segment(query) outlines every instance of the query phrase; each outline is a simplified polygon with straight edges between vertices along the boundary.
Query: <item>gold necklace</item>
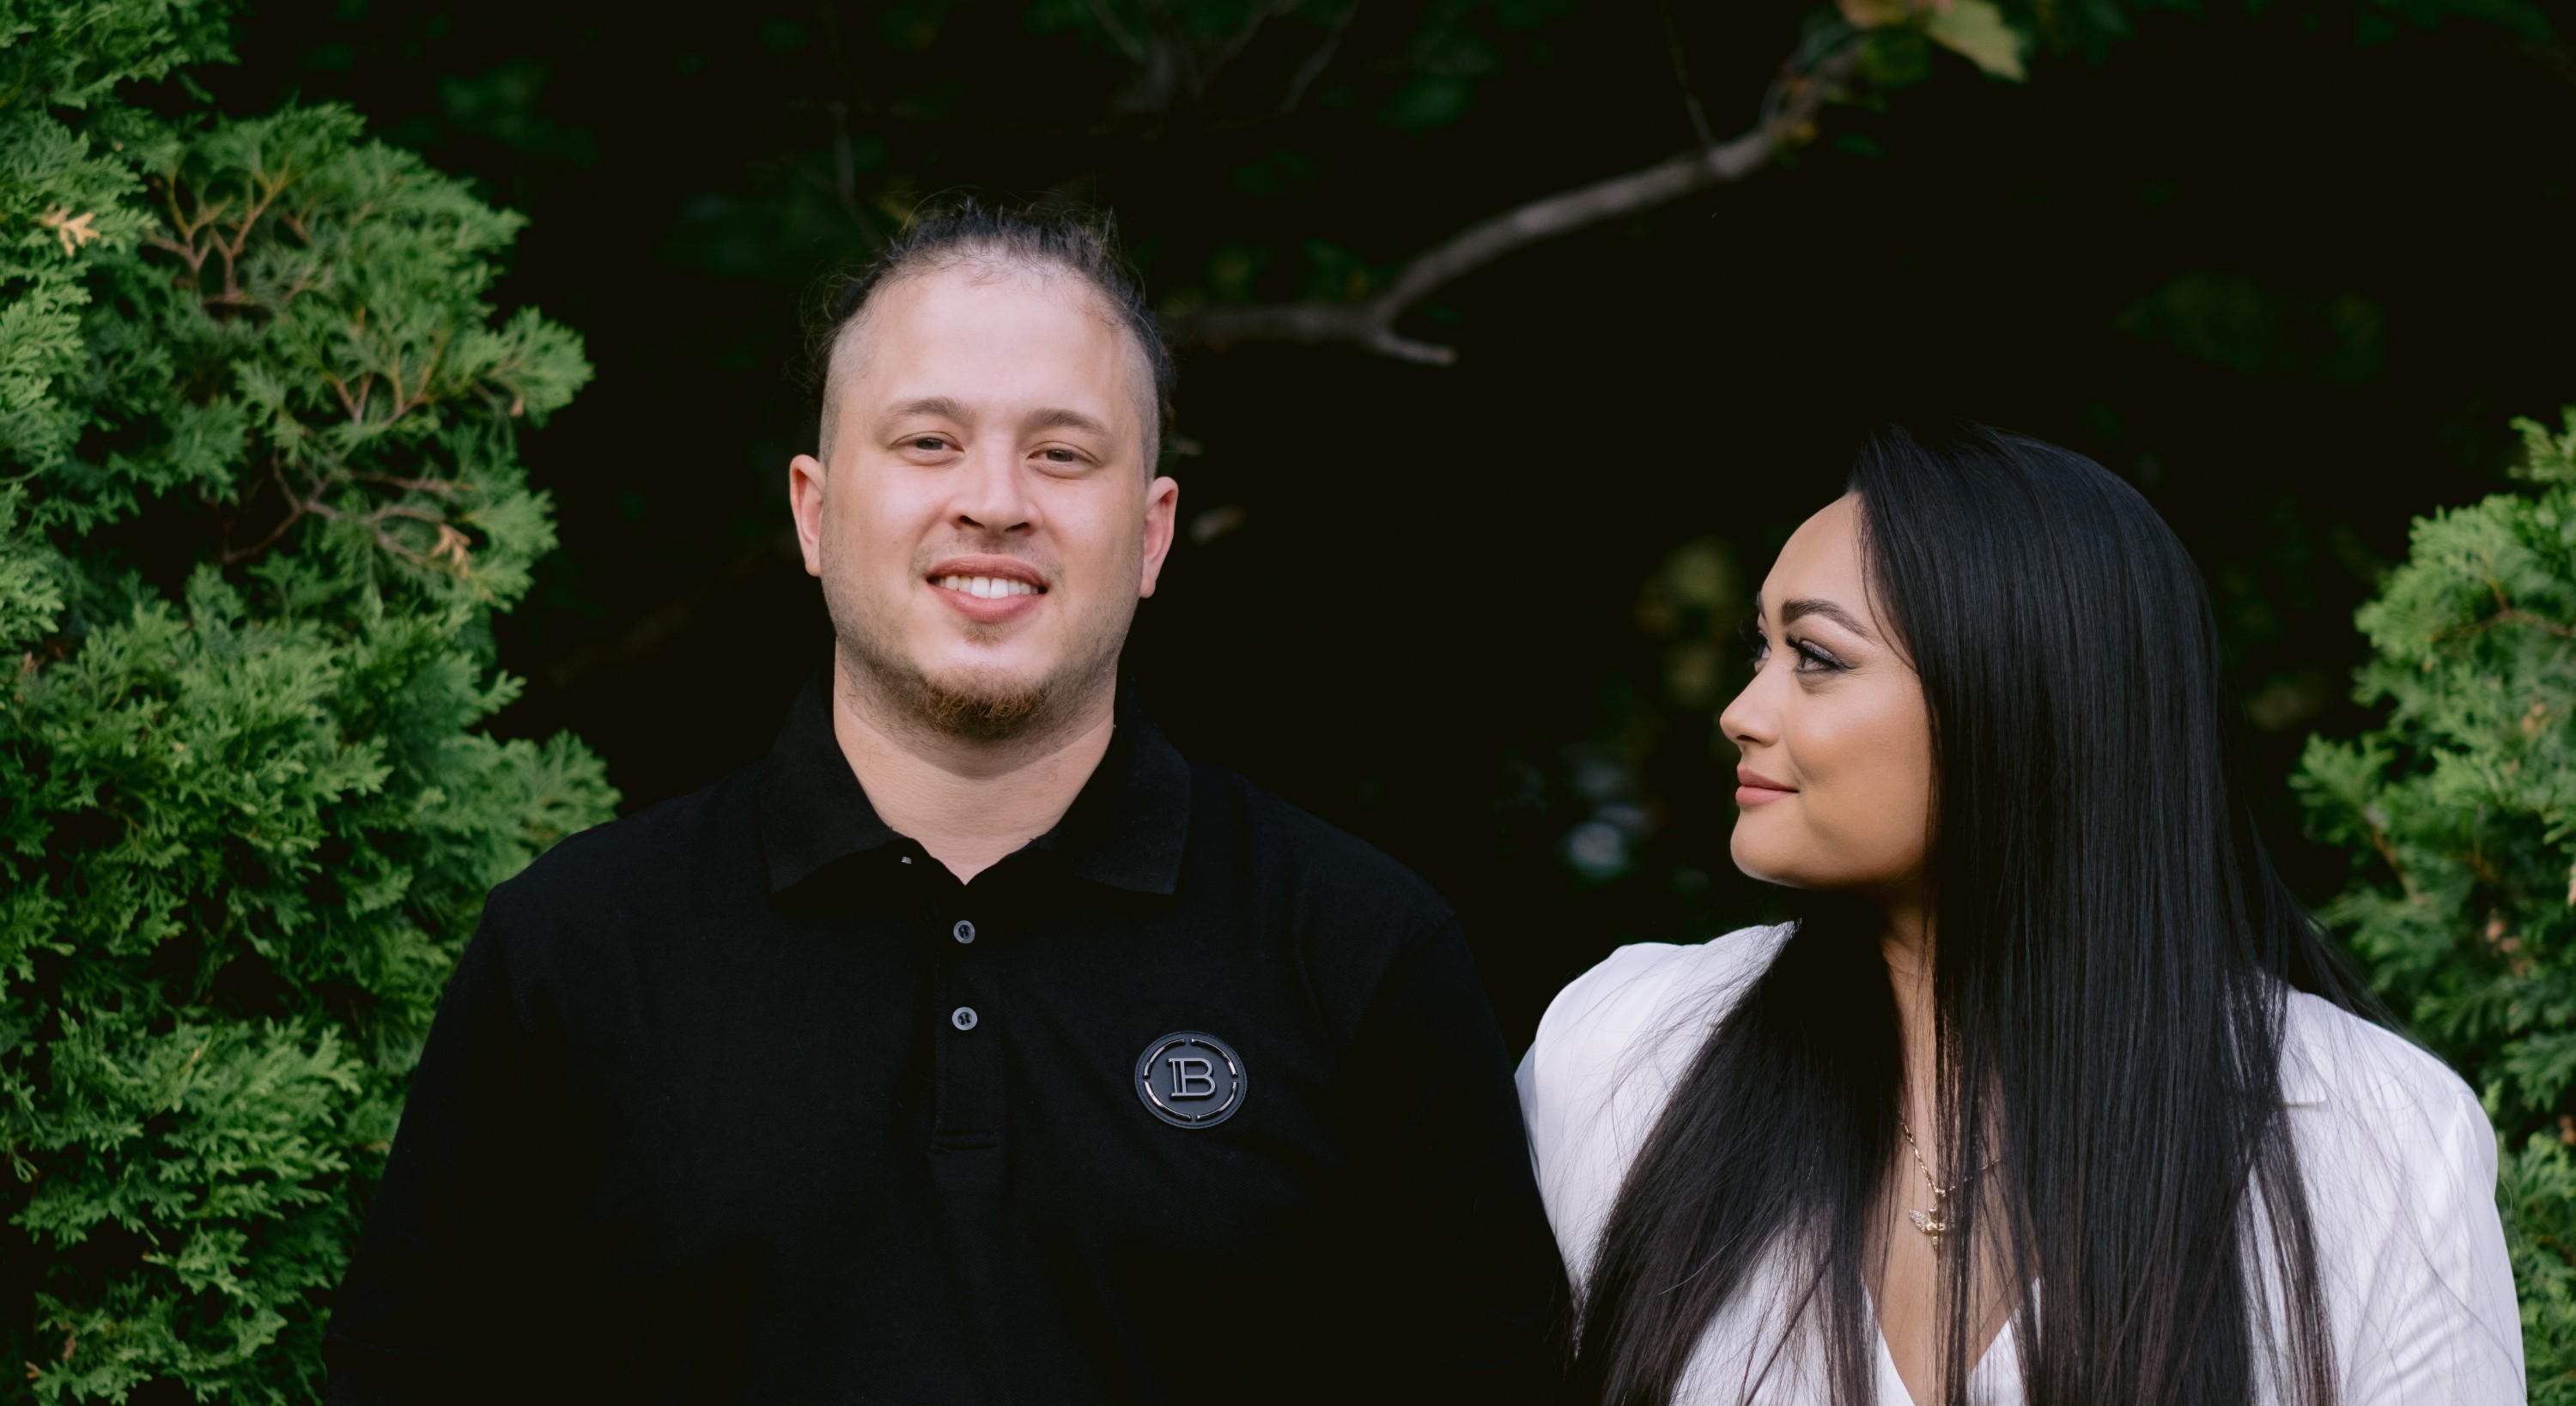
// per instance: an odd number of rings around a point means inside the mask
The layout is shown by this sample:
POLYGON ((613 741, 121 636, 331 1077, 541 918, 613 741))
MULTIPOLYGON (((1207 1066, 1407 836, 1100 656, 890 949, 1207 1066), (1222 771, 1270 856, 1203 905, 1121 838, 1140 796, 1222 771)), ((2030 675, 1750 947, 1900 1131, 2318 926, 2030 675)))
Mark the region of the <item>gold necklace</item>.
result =
MULTIPOLYGON (((1944 1237, 1951 1228, 1946 1207, 1947 1198, 1974 1176, 1961 1178, 1945 1188, 1935 1177, 1921 1153, 1908 1125, 1900 1112, 1899 1124, 1906 1146, 1931 1191, 1932 1205, 1929 1210, 1909 1210, 1908 1215, 1912 1224, 1929 1238, 1931 1250, 1937 1255, 1941 1252, 1944 1237)), ((1992 1168, 1991 1160, 1979 1172, 1992 1168)))

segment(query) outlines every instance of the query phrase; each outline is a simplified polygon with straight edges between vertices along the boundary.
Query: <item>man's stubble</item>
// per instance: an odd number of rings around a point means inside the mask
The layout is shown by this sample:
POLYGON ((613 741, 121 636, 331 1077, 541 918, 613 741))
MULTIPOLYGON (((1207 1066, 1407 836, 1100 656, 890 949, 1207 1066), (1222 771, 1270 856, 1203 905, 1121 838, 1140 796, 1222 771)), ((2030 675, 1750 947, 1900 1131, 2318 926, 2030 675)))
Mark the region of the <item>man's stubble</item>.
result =
MULTIPOLYGON (((843 689, 885 726, 958 741, 992 743, 1029 740, 1078 723, 1087 701, 1112 680, 1134 612, 1101 611, 1078 625, 1069 655, 1051 672, 1036 679, 1011 679, 969 669, 944 677, 933 676, 905 651, 899 622, 850 587, 848 565, 828 536, 822 545, 822 590, 834 629, 843 689)), ((966 621, 963 628, 970 642, 1000 638, 1009 626, 966 621)))

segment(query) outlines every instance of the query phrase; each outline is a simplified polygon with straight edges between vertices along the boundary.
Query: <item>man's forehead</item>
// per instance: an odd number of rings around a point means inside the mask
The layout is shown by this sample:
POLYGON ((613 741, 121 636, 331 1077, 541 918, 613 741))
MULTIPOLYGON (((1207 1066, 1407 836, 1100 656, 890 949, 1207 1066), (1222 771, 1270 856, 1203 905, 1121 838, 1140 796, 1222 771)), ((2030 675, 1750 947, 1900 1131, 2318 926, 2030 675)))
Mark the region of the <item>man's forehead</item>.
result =
POLYGON ((1100 399, 1102 413, 1118 413, 1133 390, 1128 378, 1144 373, 1133 340, 1086 281, 1068 272, 976 261, 917 273, 878 290, 835 344, 831 374, 843 390, 857 393, 849 409, 873 415, 926 399, 945 398, 962 407, 996 408, 1039 394, 1051 402, 1086 393, 1100 399))

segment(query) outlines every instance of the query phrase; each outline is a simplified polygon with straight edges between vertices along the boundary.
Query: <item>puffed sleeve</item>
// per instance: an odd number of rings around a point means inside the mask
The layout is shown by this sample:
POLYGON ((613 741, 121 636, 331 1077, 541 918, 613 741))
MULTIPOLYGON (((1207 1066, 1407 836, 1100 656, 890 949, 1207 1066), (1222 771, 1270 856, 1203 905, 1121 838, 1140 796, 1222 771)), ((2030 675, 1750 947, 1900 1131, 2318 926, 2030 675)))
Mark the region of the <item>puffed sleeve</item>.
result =
POLYGON ((1714 1023, 1777 953, 1788 929, 1748 928, 1697 946, 1643 943, 1618 948, 1553 999, 1516 1074, 1540 1196, 1569 1271, 1579 1287, 1629 1166, 1653 1128, 1674 1085, 1714 1023))
POLYGON ((2429 1136, 2406 1152, 2406 1195, 2411 1201, 2412 1227, 2392 1227, 2391 1248, 2373 1282, 2368 1321, 2374 1348, 2348 1375, 2345 1399, 2353 1406, 2384 1406, 2438 1400, 2464 1406, 2505 1406, 2526 1401, 2517 1299, 2496 1198, 2497 1146, 2490 1123, 2468 1089, 2453 1077, 2437 1096, 2428 1092, 2423 1110, 2429 1136))

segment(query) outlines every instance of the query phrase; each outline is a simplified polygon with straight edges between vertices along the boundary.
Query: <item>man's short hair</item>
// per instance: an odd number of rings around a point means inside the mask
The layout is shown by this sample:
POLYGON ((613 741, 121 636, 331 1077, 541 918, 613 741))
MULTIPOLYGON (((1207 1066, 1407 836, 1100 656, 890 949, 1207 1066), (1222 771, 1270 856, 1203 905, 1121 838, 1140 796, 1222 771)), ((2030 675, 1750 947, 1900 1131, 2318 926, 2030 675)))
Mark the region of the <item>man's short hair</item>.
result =
POLYGON ((1176 368, 1140 281, 1121 255, 1110 218, 1075 209, 995 209, 969 198, 919 212, 860 273, 845 277, 830 293, 827 313, 808 345, 809 375, 819 397, 820 437, 827 454, 837 398, 832 364, 839 347, 861 324, 877 291, 910 277, 974 262, 1069 273, 1083 281, 1135 342, 1149 382, 1142 397, 1145 466, 1150 475, 1158 466, 1163 430, 1171 421, 1176 368))

